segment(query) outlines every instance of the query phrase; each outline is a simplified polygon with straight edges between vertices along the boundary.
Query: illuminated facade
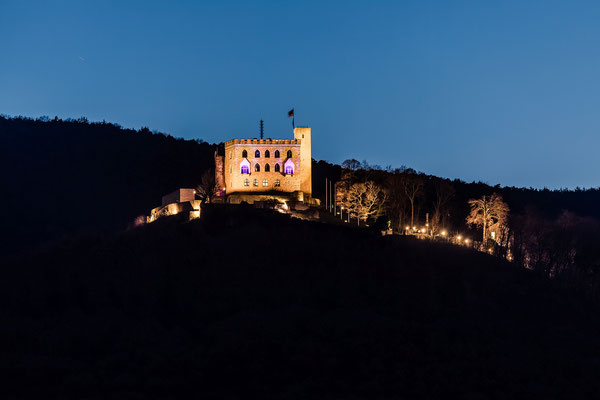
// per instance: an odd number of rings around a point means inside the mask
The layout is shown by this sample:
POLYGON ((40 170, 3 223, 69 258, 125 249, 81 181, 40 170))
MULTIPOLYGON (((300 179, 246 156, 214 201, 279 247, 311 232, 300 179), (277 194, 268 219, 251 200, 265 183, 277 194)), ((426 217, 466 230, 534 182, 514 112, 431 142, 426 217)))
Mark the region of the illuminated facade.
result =
POLYGON ((221 195, 229 197, 234 194, 267 194, 296 193, 301 199, 310 199, 312 192, 311 153, 311 128, 307 127, 294 128, 294 139, 235 139, 225 142, 223 152, 215 156, 215 170, 217 186, 221 195))

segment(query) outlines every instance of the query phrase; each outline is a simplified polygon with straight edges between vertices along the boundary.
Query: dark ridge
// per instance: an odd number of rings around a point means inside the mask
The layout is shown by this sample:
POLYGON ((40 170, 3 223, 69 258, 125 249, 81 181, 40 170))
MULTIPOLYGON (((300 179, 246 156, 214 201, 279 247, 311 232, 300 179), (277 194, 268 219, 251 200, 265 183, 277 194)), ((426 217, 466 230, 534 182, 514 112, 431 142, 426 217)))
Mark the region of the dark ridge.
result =
POLYGON ((59 243, 6 266, 0 285, 0 366, 5 383, 0 388, 2 398, 178 398, 189 396, 216 398, 417 398, 585 398, 600 390, 598 310, 584 301, 580 295, 534 273, 470 249, 404 237, 379 237, 362 230, 303 221, 248 207, 205 207, 202 219, 184 223, 175 216, 144 227, 117 234, 87 234, 59 243))

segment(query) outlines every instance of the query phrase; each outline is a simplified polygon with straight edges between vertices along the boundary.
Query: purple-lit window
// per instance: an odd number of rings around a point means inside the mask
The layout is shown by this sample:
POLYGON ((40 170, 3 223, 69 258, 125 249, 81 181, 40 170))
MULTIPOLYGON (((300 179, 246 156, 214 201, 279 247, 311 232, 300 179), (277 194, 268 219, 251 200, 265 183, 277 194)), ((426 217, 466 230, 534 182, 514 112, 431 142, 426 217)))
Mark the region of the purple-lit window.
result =
POLYGON ((284 169, 285 174, 294 174, 294 162, 290 159, 289 159, 285 162, 284 169))
POLYGON ((243 159, 240 165, 241 174, 249 174, 250 172, 250 164, 247 159, 243 159))

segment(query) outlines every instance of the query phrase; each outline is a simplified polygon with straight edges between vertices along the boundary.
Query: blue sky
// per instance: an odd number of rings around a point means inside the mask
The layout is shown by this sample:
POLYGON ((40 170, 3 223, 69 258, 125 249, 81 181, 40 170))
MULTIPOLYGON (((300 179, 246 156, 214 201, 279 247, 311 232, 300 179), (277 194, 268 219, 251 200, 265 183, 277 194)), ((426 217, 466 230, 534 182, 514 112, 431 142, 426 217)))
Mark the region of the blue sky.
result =
POLYGON ((444 177, 483 181, 493 184, 557 188, 600 187, 598 151, 600 139, 600 3, 572 1, 514 1, 272 2, 203 1, 137 2, 28 2, 0 0, 0 113, 12 115, 78 117, 116 122, 128 128, 145 126, 181 137, 217 142, 236 137, 257 137, 259 119, 264 118, 267 137, 288 137, 292 134, 286 111, 295 106, 297 124, 313 127, 313 157, 338 163, 352 157, 374 164, 410 167, 444 177))

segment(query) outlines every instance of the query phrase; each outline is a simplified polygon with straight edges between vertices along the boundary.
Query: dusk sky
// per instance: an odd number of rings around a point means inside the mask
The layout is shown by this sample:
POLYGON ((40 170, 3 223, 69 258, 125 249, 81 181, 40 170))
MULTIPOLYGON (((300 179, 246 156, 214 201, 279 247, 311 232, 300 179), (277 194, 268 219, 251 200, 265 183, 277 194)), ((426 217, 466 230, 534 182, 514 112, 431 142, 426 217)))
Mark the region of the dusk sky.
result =
POLYGON ((287 110, 296 108, 296 125, 310 125, 313 130, 313 158, 339 163, 350 157, 385 166, 408 166, 432 175, 506 185, 558 188, 600 187, 600 3, 596 1, 525 1, 261 2, 118 2, 0 1, 0 113, 9 115, 77 117, 114 122, 133 129, 144 126, 180 137, 214 142, 258 136, 259 120, 264 118, 266 137, 285 138, 292 136, 287 110))

